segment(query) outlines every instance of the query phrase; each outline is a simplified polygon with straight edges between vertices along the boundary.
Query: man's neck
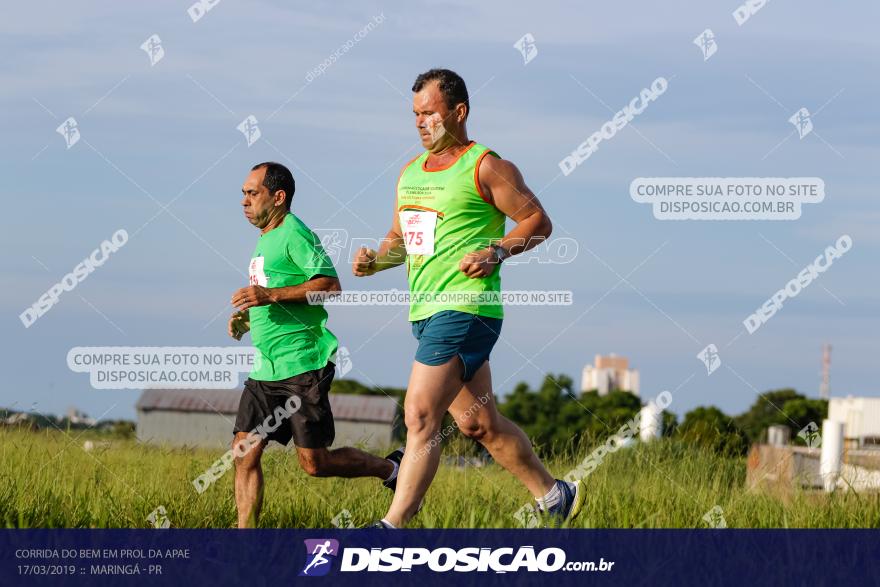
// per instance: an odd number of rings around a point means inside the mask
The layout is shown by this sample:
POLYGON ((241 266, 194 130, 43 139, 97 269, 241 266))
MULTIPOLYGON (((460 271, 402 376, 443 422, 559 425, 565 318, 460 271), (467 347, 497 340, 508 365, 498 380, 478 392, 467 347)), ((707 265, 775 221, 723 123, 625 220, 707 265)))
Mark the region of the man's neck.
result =
POLYGON ((469 146, 471 141, 470 141, 465 133, 458 137, 452 137, 453 141, 447 145, 436 151, 431 151, 430 154, 436 157, 443 157, 449 155, 454 155, 458 153, 469 146))
POLYGON ((289 211, 285 211, 284 213, 270 220, 270 222, 262 229, 261 234, 265 234, 281 225, 289 211))

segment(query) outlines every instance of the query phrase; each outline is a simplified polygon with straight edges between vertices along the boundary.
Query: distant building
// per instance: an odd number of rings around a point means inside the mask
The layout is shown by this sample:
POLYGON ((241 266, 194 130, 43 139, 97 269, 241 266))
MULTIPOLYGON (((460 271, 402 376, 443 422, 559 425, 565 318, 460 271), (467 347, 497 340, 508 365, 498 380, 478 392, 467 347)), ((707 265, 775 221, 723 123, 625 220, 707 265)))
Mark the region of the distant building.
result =
POLYGON ((91 418, 87 415, 76 408, 72 406, 67 408, 66 417, 70 424, 77 425, 81 424, 89 427, 93 426, 97 423, 95 419, 91 418))
POLYGON ((768 445, 753 444, 748 457, 746 484, 750 491, 756 489, 790 495, 795 489, 856 491, 862 493, 880 493, 880 405, 880 398, 850 397, 829 399, 827 419, 821 423, 821 435, 809 436, 807 432, 817 433, 819 424, 812 422, 798 434, 809 446, 788 445, 788 426, 771 426, 768 430, 768 445))
POLYGON ((844 438, 847 446, 853 448, 880 448, 880 398, 857 397, 850 396, 830 398, 828 409, 828 419, 844 423, 844 438))
MULTIPOLYGON (((233 428, 242 390, 169 390, 145 389, 137 402, 137 438, 140 442, 163 445, 214 448, 227 448, 231 445, 233 428)), ((336 436, 333 446, 354 445, 377 449, 386 449, 393 443, 395 427, 399 425, 397 414, 397 402, 389 397, 341 394, 329 394, 330 402, 334 416, 336 436)), ((293 448, 293 441, 287 447, 293 448)))
POLYGON ((22 412, 17 412, 19 413, 14 413, 3 420, 4 423, 8 425, 14 425, 29 421, 30 419, 29 414, 22 412))
POLYGON ((637 396, 639 395, 639 371, 634 369, 629 369, 629 363, 627 358, 618 356, 613 353, 607 356, 596 355, 594 365, 587 365, 583 370, 581 388, 582 392, 597 390, 600 395, 606 395, 611 391, 618 390, 630 392, 637 396))

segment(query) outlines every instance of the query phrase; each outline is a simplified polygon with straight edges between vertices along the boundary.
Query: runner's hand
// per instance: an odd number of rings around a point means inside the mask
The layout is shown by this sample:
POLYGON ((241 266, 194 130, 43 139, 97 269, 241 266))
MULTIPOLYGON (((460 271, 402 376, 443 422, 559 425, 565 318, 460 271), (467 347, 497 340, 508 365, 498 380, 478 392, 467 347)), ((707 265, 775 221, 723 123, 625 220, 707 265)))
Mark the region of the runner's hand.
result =
POLYGON ((239 311, 245 311, 251 307, 265 305, 275 302, 271 294, 270 289, 257 285, 253 285, 240 289, 233 294, 231 302, 239 311))
POLYGON ((230 318, 228 325, 228 332, 230 336, 236 340, 241 340, 242 336, 250 330, 249 311, 245 309, 245 311, 233 313, 230 318))
POLYGON ((482 250, 466 254, 459 265, 459 269, 470 278, 481 278, 486 277, 492 274, 498 264, 497 256, 492 248, 488 248, 482 250))
POLYGON ((353 263, 352 269, 355 276, 369 276, 377 272, 376 265, 376 259, 377 255, 376 251, 362 246, 357 253, 353 263))

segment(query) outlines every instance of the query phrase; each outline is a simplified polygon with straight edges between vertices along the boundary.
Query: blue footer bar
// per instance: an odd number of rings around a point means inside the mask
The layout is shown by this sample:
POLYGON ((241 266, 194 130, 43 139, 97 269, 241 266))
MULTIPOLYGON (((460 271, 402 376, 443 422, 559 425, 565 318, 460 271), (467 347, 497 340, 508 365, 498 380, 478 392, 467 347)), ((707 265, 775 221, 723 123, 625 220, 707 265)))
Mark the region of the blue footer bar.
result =
POLYGON ((813 583, 824 578, 839 584, 850 582, 861 584, 878 576, 880 569, 880 530, 394 530, 138 530, 38 529, 32 530, 0 530, 0 585, 55 584, 83 585, 128 584, 198 586, 331 583, 335 585, 416 584, 421 586, 459 584, 499 585, 522 584, 582 585, 622 583, 660 585, 716 584, 743 585, 813 583))

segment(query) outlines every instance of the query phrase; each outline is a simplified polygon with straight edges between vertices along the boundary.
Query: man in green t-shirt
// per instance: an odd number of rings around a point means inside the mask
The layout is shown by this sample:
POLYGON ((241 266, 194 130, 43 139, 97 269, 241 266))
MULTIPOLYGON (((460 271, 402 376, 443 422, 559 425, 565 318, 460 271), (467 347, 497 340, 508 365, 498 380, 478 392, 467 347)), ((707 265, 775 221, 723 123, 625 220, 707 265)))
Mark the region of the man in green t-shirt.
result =
POLYGON ((325 327, 328 315, 323 306, 308 303, 308 294, 341 291, 337 275, 317 236, 290 210, 295 188, 292 173, 280 163, 266 162, 253 167, 242 188, 244 216, 262 232, 249 265, 249 286, 235 291, 231 301, 238 311, 231 316, 228 326, 229 335, 238 340, 249 330, 258 355, 241 397, 234 429, 233 451, 235 455, 235 493, 239 527, 255 526, 262 506, 263 480, 260 462, 263 450, 270 439, 285 445, 293 438, 301 468, 310 475, 320 477, 352 477, 373 476, 382 479, 386 487, 395 488, 398 465, 403 453, 400 449, 383 459, 351 447, 328 450, 334 439, 335 431, 328 395, 334 375, 337 338, 325 327))
POLYGON ((525 183, 517 167, 488 148, 469 139, 465 125, 471 107, 464 81, 453 71, 435 68, 418 76, 412 88, 415 122, 425 151, 406 165, 399 175, 392 227, 378 251, 361 248, 352 266, 355 276, 365 276, 406 263, 411 298, 409 317, 418 344, 405 398, 406 448, 391 508, 375 527, 394 528, 405 524, 417 511, 439 465, 440 451, 437 441, 445 412, 449 411, 462 433, 479 441, 498 463, 514 475, 535 496, 538 511, 554 522, 569 521, 580 512, 585 496, 581 481, 569 482, 554 478, 540 462, 524 432, 496 410, 488 358, 500 334, 503 312, 501 303, 500 266, 505 258, 525 251, 544 241, 551 234, 551 221, 539 201, 525 183), (505 234, 506 219, 512 219, 514 227, 505 234))

